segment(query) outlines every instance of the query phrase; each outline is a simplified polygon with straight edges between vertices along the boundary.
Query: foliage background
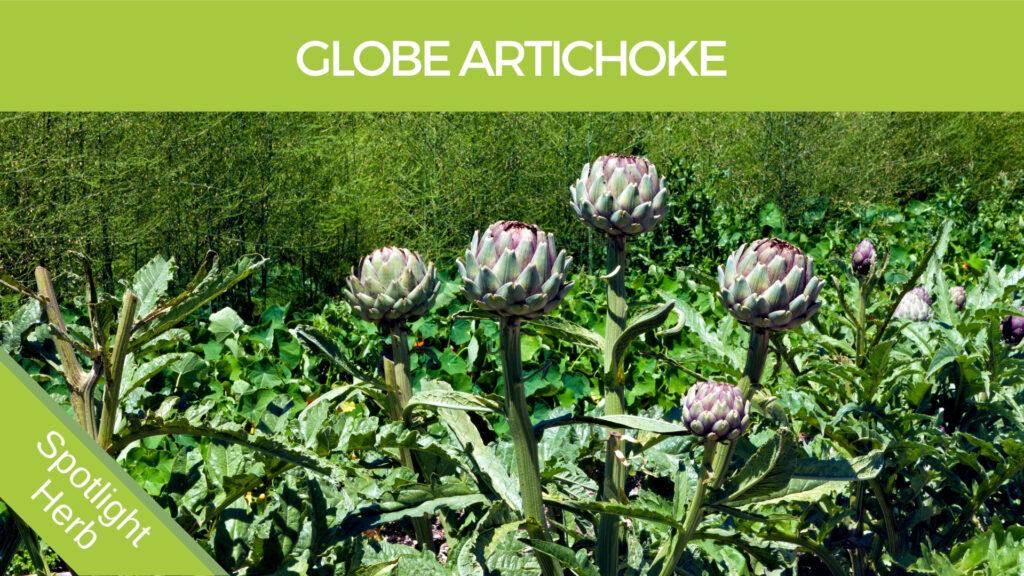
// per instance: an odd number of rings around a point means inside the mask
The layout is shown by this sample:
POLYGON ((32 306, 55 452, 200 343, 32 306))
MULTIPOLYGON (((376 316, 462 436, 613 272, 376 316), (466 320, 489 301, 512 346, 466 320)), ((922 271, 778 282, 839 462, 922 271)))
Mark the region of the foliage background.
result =
MULTIPOLYGON (((194 271, 207 248, 218 250, 227 259, 253 251, 269 256, 274 264, 234 293, 240 310, 249 317, 277 301, 313 305, 340 292, 340 281, 361 255, 385 244, 401 243, 439 261, 453 261, 474 230, 504 217, 532 221, 553 232, 584 267, 592 271, 603 266, 603 242, 570 217, 567 188, 586 161, 608 152, 643 154, 678 179, 669 185, 698 192, 706 203, 740 222, 765 221, 776 229, 795 228, 810 236, 824 231, 831 222, 846 221, 867 202, 903 205, 960 185, 954 208, 969 218, 977 215, 979 203, 998 195, 1020 194, 1024 159, 1024 116, 1017 114, 826 113, 665 113, 379 114, 16 113, 0 115, 0 265, 26 281, 37 264, 63 270, 69 248, 91 255, 108 290, 117 278, 128 277, 155 253, 175 257, 184 272, 194 271)), ((707 242, 732 248, 734 239, 710 237, 707 242)))

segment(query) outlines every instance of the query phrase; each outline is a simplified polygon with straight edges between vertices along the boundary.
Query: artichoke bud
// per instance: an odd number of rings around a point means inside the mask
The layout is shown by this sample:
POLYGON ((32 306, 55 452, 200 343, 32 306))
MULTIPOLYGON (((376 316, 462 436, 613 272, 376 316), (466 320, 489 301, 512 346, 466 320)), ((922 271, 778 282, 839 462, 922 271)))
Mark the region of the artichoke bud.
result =
POLYGON ((958 312, 964 309, 966 302, 966 290, 961 286, 954 286, 949 288, 950 298, 951 302, 958 312))
MULTIPOLYGON (((1001 324, 1002 339, 1011 347, 1015 346, 1024 340, 1024 316, 1007 316, 1001 324)), ((1019 308, 1023 313, 1024 308, 1019 308)))
POLYGON ((759 240, 742 246, 727 258, 727 262, 718 269, 719 299, 729 312, 740 322, 749 326, 771 330, 783 330, 795 328, 813 316, 822 303, 817 299, 824 282, 814 275, 812 258, 805 256, 799 248, 783 240, 772 238, 759 240))
POLYGON ((738 387, 725 383, 713 381, 697 382, 691 387, 682 402, 682 419, 684 426, 697 436, 707 438, 714 436, 717 441, 734 440, 744 433, 749 423, 749 404, 738 387))
POLYGON ((917 286, 905 295, 898 305, 893 315, 895 317, 909 320, 917 322, 926 322, 930 320, 932 316, 931 299, 926 289, 922 286, 917 286))
POLYGON ((464 258, 456 261, 463 281, 462 289, 469 299, 485 310, 507 317, 532 318, 545 314, 555 308, 571 290, 573 283, 566 281, 572 260, 564 251, 558 251, 553 236, 531 225, 513 221, 500 221, 489 227, 482 236, 476 232, 464 258))
POLYGON ((582 221, 597 230, 613 236, 633 236, 652 230, 662 221, 667 211, 667 191, 663 178, 659 178, 656 167, 644 157, 614 155, 600 156, 591 164, 584 165, 581 176, 574 186, 570 187, 572 208, 582 221))
POLYGON ((870 240, 865 238, 856 247, 852 255, 851 261, 852 269, 857 276, 866 276, 870 273, 871 267, 875 262, 876 258, 876 253, 874 245, 870 240))
POLYGON ((358 276, 354 271, 346 280, 347 287, 343 291, 344 296, 358 315, 368 322, 383 323, 411 321, 427 313, 433 304, 440 287, 434 263, 424 262, 420 255, 405 248, 387 247, 381 248, 362 258, 358 267, 358 276))

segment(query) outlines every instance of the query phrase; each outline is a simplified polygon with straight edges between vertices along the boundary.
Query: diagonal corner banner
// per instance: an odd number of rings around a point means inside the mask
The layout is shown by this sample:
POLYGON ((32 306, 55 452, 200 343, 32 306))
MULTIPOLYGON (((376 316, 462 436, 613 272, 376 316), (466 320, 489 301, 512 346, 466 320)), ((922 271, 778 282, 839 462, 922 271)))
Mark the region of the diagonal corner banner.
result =
POLYGON ((107 454, 80 427, 6 352, 0 350, 0 396, 5 413, 0 419, 0 457, 7 464, 0 478, 0 497, 78 573, 84 576, 107 575, 220 575, 226 574, 156 502, 107 454))

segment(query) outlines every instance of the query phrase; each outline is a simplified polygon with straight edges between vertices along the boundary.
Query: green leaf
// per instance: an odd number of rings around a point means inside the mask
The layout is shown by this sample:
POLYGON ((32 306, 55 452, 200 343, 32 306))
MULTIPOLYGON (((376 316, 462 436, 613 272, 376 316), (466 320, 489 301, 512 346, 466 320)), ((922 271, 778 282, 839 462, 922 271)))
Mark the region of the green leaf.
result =
MULTIPOLYGON (((442 422, 447 427, 461 447, 470 457, 483 475, 482 481, 513 510, 521 510, 521 498, 518 484, 510 476, 491 448, 485 444, 478 429, 463 409, 437 408, 442 422)), ((433 380, 425 380, 420 384, 424 392, 434 391, 447 392, 453 391, 449 383, 433 380)))
POLYGON ((876 450, 866 455, 849 460, 843 459, 834 459, 822 460, 810 458, 797 459, 793 469, 792 478, 799 479, 825 481, 860 481, 873 479, 880 473, 884 464, 884 450, 876 450))
POLYGON ((301 344, 313 353, 325 358, 342 370, 359 380, 369 383, 382 390, 386 389, 385 384, 379 379, 366 373, 346 359, 340 347, 334 342, 321 332, 310 326, 300 325, 291 332, 301 344))
POLYGON ((726 496, 723 502, 739 502, 773 493, 787 486, 793 474, 798 450, 793 433, 788 429, 782 428, 771 438, 759 447, 738 472, 728 480, 723 489, 726 496))
POLYGON ((631 319, 619 337, 615 341, 613 348, 611 366, 621 372, 626 350, 636 337, 663 324, 675 307, 674 301, 640 310, 635 317, 631 319))
POLYGON ((479 412, 503 414, 502 403, 494 398, 490 398, 453 390, 429 389, 414 394, 405 408, 406 418, 414 409, 422 407, 452 409, 479 412))
POLYGON ((262 256, 251 254, 243 256, 231 266, 221 269, 216 257, 213 258, 208 274, 195 285, 170 301, 159 307, 137 322, 133 330, 131 350, 135 350, 183 320, 203 305, 225 292, 264 265, 268 260, 262 256))
POLYGON ((467 494, 465 495, 449 496, 419 501, 412 504, 405 504, 397 501, 385 502, 378 502, 360 507, 346 515, 336 528, 338 537, 346 538, 358 535, 374 527, 407 518, 418 518, 428 515, 434 515, 443 510, 462 511, 473 506, 490 502, 486 496, 479 494, 467 494))
POLYGON ((132 291, 138 296, 139 300, 135 320, 142 318, 151 312, 156 305, 166 294, 170 280, 172 279, 177 268, 173 257, 169 260, 165 260, 161 255, 157 255, 135 273, 132 284, 132 291))
POLYGON ((639 416, 629 415, 607 415, 600 417, 589 417, 585 420, 580 421, 587 421, 601 424, 610 428, 623 428, 632 429, 666 435, 682 435, 690 433, 688 429, 681 425, 662 420, 639 416))
POLYGON ((353 572, 352 571, 352 576, 383 576, 393 571, 402 559, 402 555, 391 560, 366 566, 362 566, 353 572))
POLYGON ((218 342, 222 342, 229 336, 239 333, 245 325, 244 321, 240 317, 232 308, 226 307, 210 315, 208 328, 218 342))
POLYGON ((540 317, 528 320, 524 323, 523 330, 545 335, 557 341, 567 342, 581 346, 598 350, 604 350, 604 341, 602 337, 590 330, 563 318, 551 316, 540 316, 540 317))
POLYGON ((546 504, 578 512, 597 514, 611 514, 619 516, 649 521, 670 526, 678 530, 683 530, 682 523, 668 515, 662 512, 650 509, 635 501, 629 505, 603 501, 577 500, 564 500, 550 497, 544 499, 546 504))
POLYGON ((598 568, 589 560, 586 550, 582 549, 576 552, 569 548, 549 541, 534 539, 524 540, 537 551, 550 557, 571 570, 579 576, 599 576, 598 568))

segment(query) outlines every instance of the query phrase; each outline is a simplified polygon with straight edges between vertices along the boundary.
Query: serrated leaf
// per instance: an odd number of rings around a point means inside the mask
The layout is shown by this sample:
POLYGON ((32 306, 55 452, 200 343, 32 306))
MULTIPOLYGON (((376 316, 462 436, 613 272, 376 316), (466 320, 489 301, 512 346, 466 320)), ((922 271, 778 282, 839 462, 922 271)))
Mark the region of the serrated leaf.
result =
POLYGON ((135 320, 142 318, 149 314, 157 304, 166 294, 169 282, 173 277, 177 267, 173 257, 167 261, 161 255, 157 255, 135 273, 132 283, 132 290, 139 299, 138 307, 135 320))
MULTIPOLYGON (((521 499, 519 487, 493 452, 484 442, 476 426, 465 411, 443 408, 439 408, 440 419, 452 433, 455 439, 484 475, 483 480, 513 511, 521 509, 521 499)), ((433 380, 424 380, 421 385, 424 391, 452 391, 451 386, 445 382, 433 380)))
POLYGON ((642 309, 629 321, 619 337, 615 340, 612 352, 612 361, 611 366, 621 372, 626 351, 633 340, 642 334, 663 324, 675 307, 675 301, 670 301, 662 304, 642 309))
POLYGON ((542 316, 525 321, 523 328, 524 330, 548 336, 557 341, 567 342, 594 349, 603 350, 604 346, 604 339, 589 329, 562 318, 551 316, 542 316))
POLYGON ((436 389, 427 389, 414 394, 405 408, 405 413, 407 417, 414 409, 421 408, 449 409, 478 412, 503 414, 502 403, 495 399, 452 390, 436 389))
POLYGON ((798 450, 793 433, 788 429, 784 428, 759 447, 738 472, 728 480, 723 489, 726 496, 723 502, 736 503, 773 493, 785 487, 789 482, 795 466, 798 450))
POLYGON ((231 266, 221 269, 215 258, 207 275, 194 286, 173 299, 155 309, 149 314, 137 322, 133 330, 131 350, 135 350, 183 320, 203 305, 225 292, 267 263, 267 259, 259 255, 249 254, 241 257, 231 266))
POLYGON ((382 390, 386 389, 385 385, 380 379, 368 374, 346 359, 341 349, 336 343, 316 329, 310 326, 300 325, 291 332, 299 342, 308 350, 328 360, 347 373, 359 380, 369 383, 382 390))
POLYGON ((586 550, 580 550, 576 552, 569 548, 552 542, 535 539, 525 540, 535 551, 546 555, 568 568, 579 576, 600 576, 597 567, 592 563, 587 555, 586 550))
POLYGON ((794 479, 816 480, 823 481, 860 481, 873 479, 880 473, 884 465, 884 450, 876 450, 866 455, 848 460, 844 459, 833 459, 823 460, 808 458, 801 458, 796 460, 792 475, 794 479))

